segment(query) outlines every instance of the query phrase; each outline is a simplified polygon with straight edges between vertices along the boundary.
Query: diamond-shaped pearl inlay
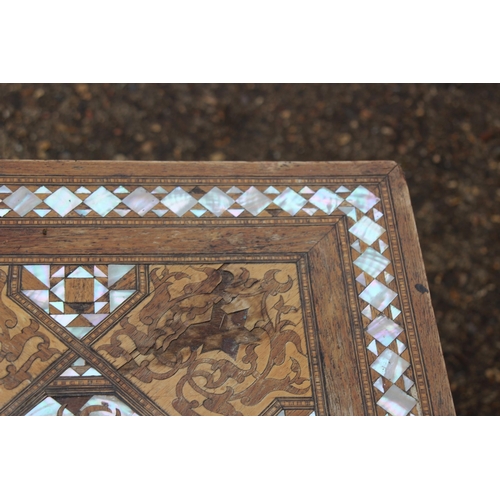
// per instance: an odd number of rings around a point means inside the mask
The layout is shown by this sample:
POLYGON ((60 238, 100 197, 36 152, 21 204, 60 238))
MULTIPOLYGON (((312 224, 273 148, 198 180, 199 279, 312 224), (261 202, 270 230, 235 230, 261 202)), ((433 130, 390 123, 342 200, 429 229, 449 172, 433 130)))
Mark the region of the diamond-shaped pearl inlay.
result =
POLYGON ((321 187, 308 201, 316 206, 324 212, 329 215, 345 200, 327 188, 321 187))
POLYGON ((379 280, 374 279, 363 291, 360 295, 360 298, 364 300, 370 304, 381 312, 392 302, 397 295, 394 291, 390 289, 378 281, 379 280))
POLYGON ((372 245, 386 230, 383 227, 376 223, 366 216, 364 216, 350 228, 349 231, 361 240, 368 245, 372 245))
POLYGON ((253 186, 252 186, 239 197, 236 201, 239 204, 252 214, 252 215, 256 216, 264 210, 271 203, 270 199, 253 186))
POLYGON ((295 215, 308 201, 305 199, 290 188, 286 188, 286 190, 274 199, 273 202, 291 215, 295 215))
POLYGON ((382 314, 374 320, 369 324, 366 330, 371 336, 387 347, 403 330, 400 326, 382 314))
POLYGON ((9 196, 4 199, 4 203, 21 216, 24 216, 32 210, 42 202, 37 196, 33 194, 30 190, 23 186, 18 189, 13 193, 9 196))
POLYGON ((346 201, 357 208, 364 213, 368 212, 372 207, 380 201, 380 199, 367 189, 362 186, 358 186, 346 199, 346 201))
POLYGON ((162 203, 179 217, 183 215, 197 204, 197 200, 180 187, 177 187, 167 195, 161 200, 162 203))
POLYGON ((56 191, 45 199, 44 202, 62 217, 66 216, 72 210, 82 203, 81 199, 65 187, 62 187, 56 191))
POLYGON ((112 193, 105 188, 101 186, 88 197, 84 200, 85 204, 97 213, 103 217, 104 217, 119 204, 121 200, 112 193))
POLYGON ((380 374, 392 382, 395 383, 409 366, 409 362, 388 348, 382 352, 372 364, 371 367, 380 374))
POLYGON ((416 404, 416 400, 397 387, 396 385, 392 385, 386 392, 377 402, 378 405, 393 416, 406 416, 413 409, 416 404))
POLYGON ((139 187, 123 199, 123 203, 131 209, 140 216, 143 216, 159 203, 159 200, 153 195, 141 187, 139 187))
POLYGON ((381 254, 369 246, 364 253, 357 258, 353 263, 375 279, 389 264, 391 262, 385 257, 381 254))
POLYGON ((234 202, 234 200, 220 189, 216 187, 214 187, 199 200, 199 203, 219 218, 234 202))

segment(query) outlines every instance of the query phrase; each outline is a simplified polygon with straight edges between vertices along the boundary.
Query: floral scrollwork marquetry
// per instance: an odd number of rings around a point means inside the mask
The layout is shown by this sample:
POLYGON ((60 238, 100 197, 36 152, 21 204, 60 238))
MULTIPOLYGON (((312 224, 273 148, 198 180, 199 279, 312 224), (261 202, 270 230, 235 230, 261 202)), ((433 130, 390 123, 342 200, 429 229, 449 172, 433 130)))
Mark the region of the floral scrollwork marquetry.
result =
POLYGON ((7 403, 62 354, 67 349, 58 339, 35 320, 26 316, 25 312, 7 297, 7 284, 8 268, 1 266, 0 271, 0 407, 7 403))
POLYGON ((151 397, 170 414, 192 415, 203 414, 220 414, 227 415, 258 414, 277 396, 311 396, 311 385, 295 264, 250 264, 189 265, 152 265, 149 272, 151 295, 137 308, 128 314, 93 347, 106 358, 124 375, 151 397))

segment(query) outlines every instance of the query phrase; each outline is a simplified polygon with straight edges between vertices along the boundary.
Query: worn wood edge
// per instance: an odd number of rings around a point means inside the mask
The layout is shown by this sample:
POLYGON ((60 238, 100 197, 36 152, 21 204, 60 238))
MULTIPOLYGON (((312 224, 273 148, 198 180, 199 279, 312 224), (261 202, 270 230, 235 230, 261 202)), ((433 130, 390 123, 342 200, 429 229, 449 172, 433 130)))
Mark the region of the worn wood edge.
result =
POLYGON ((0 175, 14 175, 19 177, 38 176, 65 176, 69 175, 94 177, 115 176, 132 178, 145 176, 149 177, 162 176, 187 178, 196 177, 212 177, 249 176, 263 177, 267 176, 284 177, 290 176, 305 177, 313 176, 366 175, 386 175, 395 167, 396 163, 392 161, 361 161, 351 162, 347 161, 299 162, 274 162, 264 161, 260 162, 230 161, 221 162, 205 161, 186 161, 182 162, 164 161, 90 161, 66 160, 6 160, 0 160, 0 175))
POLYGON ((323 372, 326 401, 329 415, 344 415, 359 416, 367 414, 366 401, 367 396, 359 369, 349 301, 349 293, 340 263, 342 262, 341 247, 338 237, 337 225, 307 254, 310 276, 312 297, 319 343, 319 352, 323 372))
POLYGON ((396 165, 388 176, 396 218, 397 229, 404 258, 404 264, 408 280, 409 292, 415 318, 415 328, 423 348, 421 353, 425 372, 427 379, 433 415, 455 415, 455 411, 438 331, 431 299, 430 292, 420 292, 415 287, 418 283, 429 290, 428 282, 423 263, 423 257, 420 245, 409 192, 401 165, 396 165))
POLYGON ((339 254, 341 258, 342 277, 344 284, 346 298, 350 309, 349 318, 352 333, 352 337, 355 348, 354 350, 357 362, 357 368, 365 411, 365 415, 372 416, 377 415, 377 410, 376 401, 371 374, 370 364, 365 342, 365 332, 362 319, 358 293, 355 280, 356 276, 352 256, 349 238, 348 225, 345 217, 340 223, 336 225, 339 254))
POLYGON ((324 384, 324 377, 323 368, 320 362, 320 345, 318 336, 319 332, 315 327, 316 321, 313 309, 313 304, 312 289, 306 253, 296 262, 297 269, 298 285, 301 298, 302 310, 305 338, 306 339, 312 390, 314 408, 318 416, 327 415, 326 398, 326 392, 324 384))
POLYGON ((213 252, 220 254, 268 253, 270 247, 274 252, 295 253, 306 252, 320 240, 331 228, 327 225, 305 225, 294 231, 290 231, 289 227, 280 225, 255 227, 246 226, 220 227, 215 238, 212 232, 193 227, 139 227, 135 229, 134 238, 130 238, 130 231, 126 228, 106 227, 91 227, 83 228, 62 226, 44 233, 38 228, 16 226, 0 232, 0 244, 2 248, 1 260, 9 256, 47 256, 51 257, 94 254, 98 256, 104 247, 107 253, 137 257, 147 254, 182 255, 189 259, 201 254, 213 252), (136 242, 141 240, 141 248, 139 253, 136 242), (187 249, 185 241, 190 241, 187 249))

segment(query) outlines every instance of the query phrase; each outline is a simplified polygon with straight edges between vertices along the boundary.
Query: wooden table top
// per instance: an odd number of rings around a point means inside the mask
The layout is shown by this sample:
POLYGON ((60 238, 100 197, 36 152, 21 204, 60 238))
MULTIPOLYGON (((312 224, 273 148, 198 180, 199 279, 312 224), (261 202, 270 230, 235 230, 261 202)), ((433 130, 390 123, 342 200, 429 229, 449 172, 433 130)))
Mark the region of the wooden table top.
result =
POLYGON ((401 168, 393 162, 126 162, 0 161, 0 415, 381 415, 454 415, 454 410, 408 192, 401 168))

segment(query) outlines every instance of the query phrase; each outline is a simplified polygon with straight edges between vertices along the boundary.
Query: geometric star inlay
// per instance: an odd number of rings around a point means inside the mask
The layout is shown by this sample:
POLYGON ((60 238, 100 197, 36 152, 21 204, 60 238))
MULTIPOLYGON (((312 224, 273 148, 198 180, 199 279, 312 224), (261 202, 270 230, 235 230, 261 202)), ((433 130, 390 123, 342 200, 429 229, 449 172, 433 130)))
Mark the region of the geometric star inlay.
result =
POLYGON ((80 339, 90 332, 129 299, 137 291, 135 265, 100 265, 29 265, 23 266, 22 274, 21 293, 76 337, 80 339))

